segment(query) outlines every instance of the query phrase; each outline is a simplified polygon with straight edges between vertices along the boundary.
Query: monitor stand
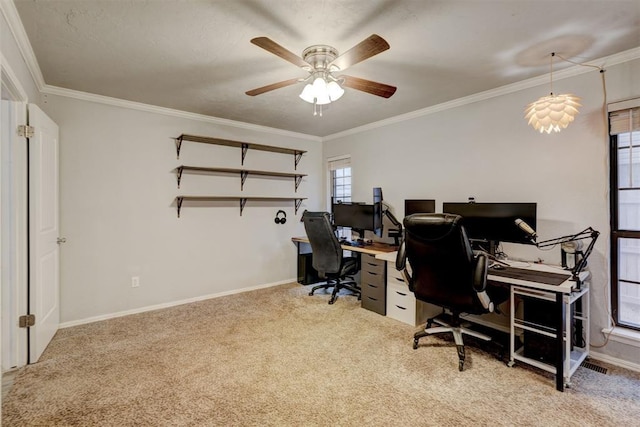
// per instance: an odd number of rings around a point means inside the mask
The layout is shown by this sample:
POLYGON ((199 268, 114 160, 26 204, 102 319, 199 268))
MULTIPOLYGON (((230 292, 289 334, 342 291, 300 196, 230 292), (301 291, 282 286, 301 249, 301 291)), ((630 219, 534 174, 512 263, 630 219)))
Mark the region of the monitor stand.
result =
POLYGON ((476 240, 471 242, 472 244, 472 248, 485 252, 491 261, 489 267, 493 269, 503 269, 510 266, 511 265, 497 258, 497 250, 499 245, 499 241, 480 241, 476 240), (488 250, 486 247, 488 244, 488 250))

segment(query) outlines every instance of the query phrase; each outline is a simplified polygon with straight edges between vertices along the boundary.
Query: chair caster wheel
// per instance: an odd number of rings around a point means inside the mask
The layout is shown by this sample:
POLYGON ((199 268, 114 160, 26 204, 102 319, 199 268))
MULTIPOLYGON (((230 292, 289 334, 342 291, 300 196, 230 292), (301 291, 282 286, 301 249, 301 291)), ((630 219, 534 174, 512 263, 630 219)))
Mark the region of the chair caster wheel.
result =
POLYGON ((315 294, 313 292, 308 292, 310 293, 307 295, 312 296, 315 294))
POLYGON ((459 371, 463 371, 463 366, 464 362, 463 361, 459 361, 459 371))
POLYGON ((329 300, 328 304, 330 305, 334 304, 335 300, 331 299, 332 300, 329 300))
POLYGON ((416 350, 418 347, 418 339, 414 339, 413 345, 413 349, 416 350))

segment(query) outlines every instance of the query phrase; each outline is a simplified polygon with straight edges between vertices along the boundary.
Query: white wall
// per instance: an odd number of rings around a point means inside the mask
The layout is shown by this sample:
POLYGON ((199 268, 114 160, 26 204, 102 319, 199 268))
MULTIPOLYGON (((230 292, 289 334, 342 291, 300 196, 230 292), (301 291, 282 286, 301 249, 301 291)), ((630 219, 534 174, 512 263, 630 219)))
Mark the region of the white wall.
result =
MULTIPOLYGON (((309 150, 298 170, 309 175, 297 193, 310 198, 300 210, 324 208, 325 194, 324 158, 351 153, 354 172, 354 200, 370 200, 372 186, 383 186, 385 198, 401 217, 404 198, 435 198, 440 208, 443 201, 463 201, 472 195, 479 201, 534 201, 538 203, 538 232, 543 239, 581 230, 589 225, 603 232, 589 265, 594 277, 591 295, 593 343, 604 341, 599 331, 608 324, 608 145, 601 111, 602 91, 597 71, 555 82, 555 90, 579 93, 584 105, 575 123, 558 135, 539 135, 524 123, 523 106, 548 92, 543 86, 328 141, 322 145, 305 139, 144 112, 51 95, 43 102, 3 16, 0 22, 0 50, 27 93, 30 101, 39 104, 61 127, 61 229, 68 242, 62 249, 61 320, 68 323, 150 306, 292 279, 295 275, 295 248, 288 239, 303 232, 291 205, 284 208, 290 218, 285 226, 275 226, 272 218, 281 205, 252 206, 250 201, 241 218, 237 207, 184 208, 182 218, 177 219, 173 200, 177 194, 239 194, 239 178, 186 175, 179 192, 172 169, 181 164, 239 167, 239 153, 234 149, 185 143, 180 161, 176 159, 173 137, 185 132, 309 150), (141 277, 141 287, 131 288, 132 275, 141 277)), ((606 74, 610 101, 640 96, 640 61, 608 67, 606 74)), ((250 178, 245 188, 245 194, 291 195, 293 183, 250 178)), ((293 162, 286 156, 250 152, 246 167, 291 171, 293 162)), ((558 262, 560 254, 511 245, 504 248, 512 257, 541 258, 548 262, 558 262)), ((638 349, 612 341, 600 352, 640 364, 638 349)))
MULTIPOLYGON (((439 212, 444 201, 465 201, 472 195, 479 202, 506 201, 538 202, 538 234, 542 240, 576 232, 590 226, 602 232, 589 262, 592 275, 591 300, 592 317, 591 326, 593 344, 603 343, 602 327, 608 327, 609 263, 609 245, 608 140, 603 109, 603 95, 600 73, 594 71, 554 82, 554 88, 557 93, 571 92, 581 96, 583 108, 573 124, 559 134, 541 135, 526 124, 523 115, 525 105, 548 93, 548 87, 541 86, 365 131, 324 141, 324 158, 347 154, 352 156, 354 200, 369 200, 372 186, 382 186, 386 201, 392 205, 399 217, 403 216, 404 198, 434 198, 439 212)), ((610 102, 640 95, 640 60, 606 68, 608 98, 610 102)), ((512 257, 524 259, 542 258, 546 262, 560 264, 559 249, 545 251, 524 245, 506 244, 503 249, 512 257)), ((640 353, 637 348, 611 342, 600 352, 635 363, 640 363, 640 353)))
MULTIPOLYGON (((68 242, 61 247, 61 322, 72 322, 162 304, 296 279, 295 247, 290 238, 304 233, 300 218, 302 210, 320 205, 322 198, 322 147, 320 142, 303 138, 232 127, 96 103, 49 94, 42 108, 60 127, 61 232, 68 242), (178 191, 174 167, 181 165, 241 168, 241 151, 237 148, 183 142, 179 161, 176 157, 175 138, 183 133, 210 136, 307 150, 298 167, 299 172, 308 174, 295 194, 293 179, 248 178, 241 194, 239 176, 184 174, 178 191), (194 207, 185 201, 178 220, 174 198, 178 195, 213 195, 296 196, 309 197, 295 216, 293 202, 248 202, 241 217, 238 202, 229 202, 216 207, 194 207), (273 218, 279 209, 286 211, 288 220, 285 225, 276 225, 273 218), (131 276, 140 276, 140 288, 131 288, 131 276)), ((249 150, 244 166, 249 169, 294 172, 293 156, 249 150)))

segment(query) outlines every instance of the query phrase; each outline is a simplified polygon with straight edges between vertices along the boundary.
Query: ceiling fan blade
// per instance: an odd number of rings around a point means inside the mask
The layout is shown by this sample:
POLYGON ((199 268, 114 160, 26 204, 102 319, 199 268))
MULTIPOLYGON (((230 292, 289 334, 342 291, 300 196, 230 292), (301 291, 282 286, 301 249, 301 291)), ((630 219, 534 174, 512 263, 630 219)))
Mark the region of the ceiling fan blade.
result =
POLYGON ((358 63, 376 55, 390 48, 390 45, 381 37, 375 34, 374 34, 369 37, 335 59, 329 66, 337 66, 340 70, 343 70, 358 63))
POLYGON ((300 67, 309 67, 309 64, 302 59, 302 58, 283 47, 277 43, 266 37, 259 37, 251 39, 251 43, 264 49, 273 54, 282 58, 291 63, 300 67))
POLYGON ((258 88, 250 90, 245 93, 250 96, 254 96, 258 95, 277 89, 292 85, 298 83, 299 79, 295 78, 275 83, 258 88))
POLYGON ((389 98, 396 92, 397 88, 393 86, 364 79, 351 76, 342 75, 338 79, 344 79, 342 86, 348 87, 354 89, 369 93, 380 97, 389 98))

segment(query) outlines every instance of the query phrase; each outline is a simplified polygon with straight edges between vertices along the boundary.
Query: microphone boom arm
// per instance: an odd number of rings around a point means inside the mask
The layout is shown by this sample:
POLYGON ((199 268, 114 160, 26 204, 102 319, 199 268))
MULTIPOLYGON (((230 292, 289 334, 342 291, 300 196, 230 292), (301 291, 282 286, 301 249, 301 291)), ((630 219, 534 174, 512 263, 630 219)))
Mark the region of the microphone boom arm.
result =
POLYGON ((572 280, 576 281, 578 289, 580 286, 579 274, 586 266, 588 257, 592 252, 596 241, 600 233, 591 227, 589 227, 575 234, 560 237, 539 242, 535 242, 536 247, 541 248, 547 247, 569 242, 584 240, 590 238, 591 240, 585 251, 582 253, 582 257, 571 270, 572 276, 572 280))

